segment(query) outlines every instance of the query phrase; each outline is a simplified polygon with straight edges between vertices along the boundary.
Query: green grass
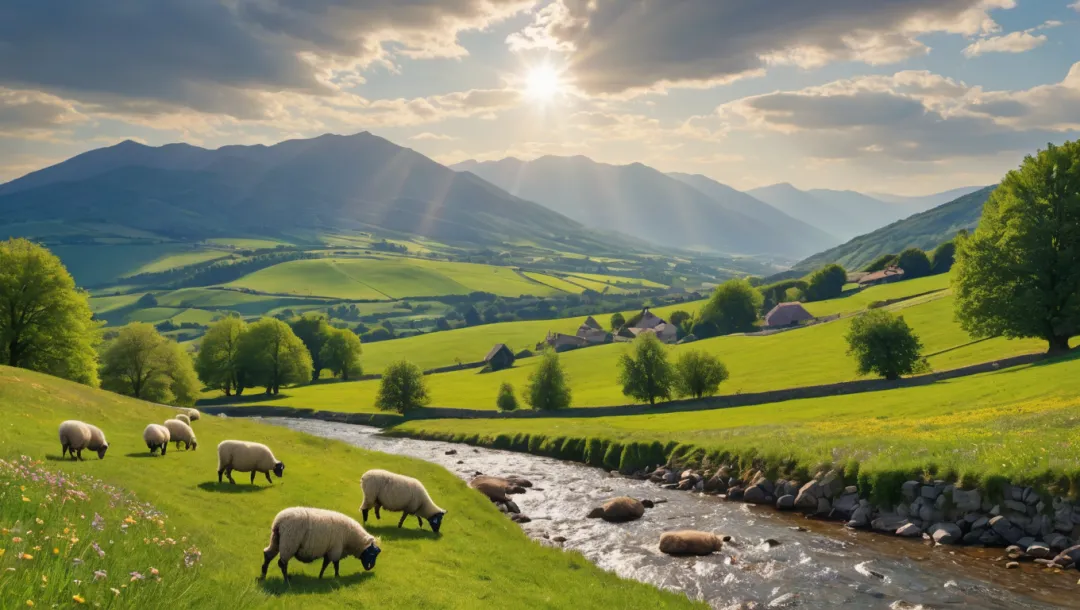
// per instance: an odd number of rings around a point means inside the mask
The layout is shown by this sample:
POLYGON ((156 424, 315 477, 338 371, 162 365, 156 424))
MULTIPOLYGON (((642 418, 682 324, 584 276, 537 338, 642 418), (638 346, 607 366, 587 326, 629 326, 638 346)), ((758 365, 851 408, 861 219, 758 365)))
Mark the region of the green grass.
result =
POLYGON ((569 275, 573 278, 579 278, 612 285, 622 284, 626 284, 648 288, 666 288, 667 286, 647 279, 610 275, 574 272, 569 275))
POLYGON ((289 242, 260 238, 214 238, 203 240, 209 244, 227 246, 231 246, 238 249, 262 249, 275 248, 280 245, 293 245, 289 242))
POLYGON ((519 527, 497 511, 491 503, 444 469, 418 460, 382 454, 256 422, 206 417, 194 423, 200 447, 192 452, 171 450, 165 457, 149 458, 141 436, 145 424, 165 420, 174 411, 27 371, 0 367, 0 457, 11 459, 23 454, 47 462, 49 468, 73 476, 87 474, 130 491, 168 515, 167 526, 172 537, 183 536, 202 553, 199 579, 168 603, 178 607, 221 608, 253 607, 384 608, 473 608, 491 605, 531 608, 627 607, 698 607, 682 597, 618 577, 598 569, 579 555, 544 547, 529 540, 519 527), (449 511, 439 537, 412 527, 398 530, 393 513, 380 522, 369 522, 369 531, 380 537, 383 550, 375 570, 365 574, 357 560, 343 560, 341 580, 315 580, 319 564, 290 563, 295 582, 286 590, 276 572, 262 586, 255 583, 273 515, 287 506, 313 505, 357 516, 362 497, 358 478, 370 468, 383 468, 421 478, 438 503, 449 511), (285 477, 271 485, 217 484, 215 444, 230 437, 268 443, 287 466, 285 477), (56 460, 60 450, 56 435, 57 423, 74 417, 101 426, 111 443, 107 458, 76 463, 56 460))
MULTIPOLYGON (((684 350, 699 350, 718 355, 728 368, 731 378, 720 387, 720 394, 747 393, 856 380, 857 376, 844 337, 851 322, 850 318, 767 336, 732 336, 720 337, 668 348, 673 359, 684 350)), ((933 370, 947 370, 1009 356, 1045 350, 1045 343, 1037 340, 1008 340, 1002 338, 975 342, 952 320, 952 297, 946 296, 897 309, 921 338, 928 356, 928 361, 933 370)), ((616 382, 617 360, 628 348, 625 342, 570 351, 560 355, 573 392, 573 405, 585 407, 628 404, 616 382)), ((519 361, 513 368, 488 374, 475 369, 432 375, 427 378, 433 406, 494 410, 497 391, 502 382, 509 382, 521 393, 537 360, 532 358, 519 361)), ((363 381, 288 389, 287 395, 267 404, 355 412, 372 412, 378 381, 363 381)), ((452 350, 463 344, 461 330, 365 346, 365 364, 375 357, 377 365, 393 359, 435 353, 437 347, 430 339, 441 336, 446 343, 437 349, 452 350)), ((477 342, 467 353, 482 355, 491 345, 490 341, 477 342)), ((472 328, 472 337, 489 339, 490 326, 472 328)), ((365 369, 371 372, 380 370, 376 364, 365 369)), ((545 327, 535 322, 537 331, 545 327)))
POLYGON ((101 315, 116 310, 125 308, 134 305, 145 293, 139 292, 139 293, 111 296, 100 296, 89 298, 90 307, 93 313, 101 315))
POLYGON ((553 288, 527 280, 516 274, 512 268, 477 264, 434 261, 410 258, 328 258, 311 260, 292 261, 261 270, 231 283, 230 287, 247 288, 261 292, 362 300, 386 300, 425 296, 461 295, 476 291, 490 292, 502 296, 520 296, 526 294, 537 296, 550 296, 558 292, 553 288))
POLYGON ((629 293, 632 291, 602 282, 575 276, 565 276, 563 280, 579 286, 583 289, 587 289, 602 293, 620 295, 629 293))
POLYGON ((822 467, 847 465, 847 476, 858 479, 862 493, 885 499, 898 491, 899 483, 914 477, 943 477, 987 485, 995 476, 1022 483, 1040 484, 1058 494, 1080 495, 1080 355, 1065 359, 911 388, 708 411, 618 417, 509 420, 414 420, 395 427, 399 433, 510 448, 537 448, 537 452, 570 459, 596 461, 599 454, 605 467, 639 468, 656 463, 674 452, 693 462, 708 454, 711 460, 795 473, 803 480, 822 467))
POLYGON ((935 291, 949 289, 950 274, 942 274, 922 278, 870 287, 861 291, 855 290, 835 299, 804 304, 805 308, 813 315, 821 317, 837 314, 852 313, 866 309, 869 304, 878 301, 887 301, 935 291))
POLYGON ((166 271, 173 268, 181 267, 225 258, 228 254, 219 250, 207 249, 203 250, 192 250, 166 255, 125 274, 130 276, 145 273, 156 273, 166 271))
POLYGON ((158 244, 73 245, 61 245, 50 247, 51 251, 60 258, 79 286, 90 286, 113 282, 120 278, 134 273, 141 268, 178 253, 190 252, 190 246, 173 243, 158 244))
POLYGON ((542 273, 534 272, 524 272, 525 276, 542 284, 563 292, 573 294, 579 294, 583 292, 584 288, 560 278, 542 273))

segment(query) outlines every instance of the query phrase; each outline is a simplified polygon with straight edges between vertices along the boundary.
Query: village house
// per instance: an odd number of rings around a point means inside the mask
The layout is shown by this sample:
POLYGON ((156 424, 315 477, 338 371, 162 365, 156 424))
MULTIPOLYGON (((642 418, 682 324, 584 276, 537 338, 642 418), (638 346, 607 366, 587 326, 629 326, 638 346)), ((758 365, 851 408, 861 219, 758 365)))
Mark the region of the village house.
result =
POLYGON ((488 353, 485 357, 484 361, 488 369, 492 371, 502 370, 511 367, 515 361, 515 357, 512 351, 504 344, 496 344, 488 353))
POLYGON ((867 274, 857 280, 860 287, 866 287, 904 280, 904 271, 898 267, 893 267, 889 267, 883 270, 867 274))
POLYGON ((781 328, 794 326, 800 323, 813 320, 814 316, 803 307, 801 303, 795 302, 789 302, 787 303, 781 303, 777 305, 765 315, 764 322, 765 327, 770 328, 781 328))
POLYGON ((582 337, 549 331, 545 339, 535 347, 538 351, 543 350, 545 346, 553 349, 557 352, 561 352, 589 345, 588 341, 582 337))
POLYGON ((594 345, 610 343, 614 340, 611 333, 604 330, 598 322, 590 315, 581 326, 577 330, 576 336, 585 340, 587 344, 594 345))
POLYGON ((654 333, 663 343, 676 343, 678 339, 678 328, 674 325, 654 314, 646 307, 642 312, 639 321, 632 327, 620 329, 617 338, 623 340, 631 340, 643 333, 654 333))

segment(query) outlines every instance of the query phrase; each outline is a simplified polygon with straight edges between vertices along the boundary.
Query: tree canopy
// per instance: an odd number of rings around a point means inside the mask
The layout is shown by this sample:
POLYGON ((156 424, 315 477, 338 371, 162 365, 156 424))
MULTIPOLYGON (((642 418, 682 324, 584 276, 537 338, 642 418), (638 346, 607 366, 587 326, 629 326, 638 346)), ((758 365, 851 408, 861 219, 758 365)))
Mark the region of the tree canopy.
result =
POLYGON ((855 318, 846 337, 849 347, 848 353, 856 357, 858 374, 863 375, 873 373, 890 380, 898 379, 902 375, 911 374, 920 371, 922 360, 921 351, 923 347, 920 340, 903 318, 881 309, 875 309, 855 318))
POLYGON ((941 244, 935 248, 930 256, 931 274, 936 275, 949 272, 954 264, 955 258, 956 245, 955 240, 950 240, 941 244))
POLYGON ((190 355, 177 343, 163 336, 150 324, 135 322, 121 329, 116 338, 107 344, 102 355, 102 385, 105 389, 136 398, 153 402, 186 406, 194 404, 200 388, 190 355))
POLYGON ((388 365, 383 372, 375 402, 376 406, 381 410, 392 411, 403 414, 421 408, 429 403, 429 397, 423 373, 420 367, 410 362, 403 360, 388 365))
POLYGON ((807 287, 804 292, 806 299, 810 301, 817 301, 830 299, 838 297, 842 294, 844 286, 847 282, 847 271, 839 265, 830 264, 813 273, 808 280, 807 287))
POLYGON ((512 411, 518 409, 518 402, 514 392, 513 386, 508 382, 503 382, 500 386, 496 402, 497 410, 504 411, 512 411))
POLYGON ((897 266, 904 271, 904 279, 913 279, 930 275, 931 271, 931 262, 925 251, 918 248, 908 248, 901 252, 897 258, 897 266))
POLYGON ((718 286, 707 303, 703 306, 691 332, 699 339, 708 338, 713 336, 752 331, 763 303, 763 296, 746 279, 732 279, 718 286))
POLYGON ((529 377, 526 393, 527 401, 533 409, 547 411, 562 409, 570 406, 572 395, 558 354, 552 349, 547 349, 542 353, 540 363, 529 377))
POLYGON ((305 382, 311 379, 312 359, 305 345, 294 333, 288 324, 274 318, 264 318, 248 326, 247 331, 241 336, 238 357, 249 384, 266 387, 266 394, 278 394, 281 386, 305 382))
POLYGON ((622 387, 623 394, 636 400, 655 404, 658 399, 670 400, 674 374, 665 347, 653 333, 643 333, 635 339, 629 351, 620 357, 618 367, 618 380, 622 387))
POLYGON ((335 376, 340 376, 343 381, 358 377, 362 374, 360 359, 362 352, 362 346, 360 338, 350 330, 328 327, 328 336, 321 349, 320 359, 324 367, 330 369, 335 376))
POLYGON ((223 318, 211 325, 202 339, 195 364, 195 368, 199 378, 206 387, 223 391, 226 396, 242 394, 245 386, 245 377, 240 365, 240 342, 242 335, 246 332, 247 326, 241 318, 231 316, 223 318))
POLYGON ((303 342, 311 356, 312 362, 311 380, 315 381, 319 379, 322 369, 327 367, 322 358, 322 348, 330 336, 330 327, 326 317, 322 314, 314 313, 309 313, 290 320, 289 325, 297 337, 303 342))
POLYGON ((612 331, 616 331, 623 327, 626 323, 625 316, 621 313, 616 313, 611 316, 609 323, 610 328, 612 331))
POLYGON ((892 254, 886 254, 880 256, 861 270, 865 272, 876 272, 897 265, 898 255, 892 254))
POLYGON ((98 384, 97 347, 98 337, 86 293, 77 289, 74 281, 59 259, 45 248, 24 239, 11 239, 0 243, 0 364, 30 369, 93 386, 98 384))
POLYGON ((690 397, 698 399, 715 394, 719 390, 719 385, 729 377, 728 371, 719 358, 712 354, 698 350, 691 350, 682 352, 675 365, 674 389, 679 396, 690 397))
POLYGON ((1009 172, 987 201, 978 227, 971 235, 958 239, 953 281, 957 317, 963 329, 977 337, 995 336, 1040 338, 1047 341, 1051 352, 1068 350, 1069 340, 1080 330, 1080 140, 1058 146, 1048 145, 1047 149, 1025 158, 1020 168, 1009 172))

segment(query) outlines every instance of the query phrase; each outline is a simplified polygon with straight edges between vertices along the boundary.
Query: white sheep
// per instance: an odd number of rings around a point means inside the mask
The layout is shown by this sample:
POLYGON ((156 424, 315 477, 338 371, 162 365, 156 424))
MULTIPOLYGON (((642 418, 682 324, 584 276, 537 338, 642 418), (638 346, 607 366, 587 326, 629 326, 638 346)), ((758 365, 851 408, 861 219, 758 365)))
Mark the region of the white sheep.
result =
POLYGON ((201 417, 201 413, 197 409, 191 408, 186 408, 185 412, 191 421, 198 421, 201 417))
POLYGON ((61 423, 59 427, 59 439, 62 445, 62 458, 70 452, 72 459, 83 460, 80 453, 85 449, 97 452, 99 459, 103 459, 109 446, 104 434, 98 427, 76 420, 69 420, 61 423))
POLYGON ((143 437, 152 456, 156 450, 160 448, 162 457, 166 454, 167 447, 171 437, 170 431, 167 427, 157 424, 149 424, 144 430, 143 437))
POLYGON ((233 484, 237 483, 231 475, 232 470, 251 473, 251 483, 253 484, 257 473, 265 474, 267 481, 272 484, 271 471, 279 478, 283 477, 284 464, 275 457, 270 449, 265 444, 235 440, 224 440, 217 446, 218 458, 218 477, 221 484, 223 475, 233 484))
POLYGON ((189 417, 186 413, 179 413, 174 415, 174 419, 181 421, 190 426, 191 421, 189 417))
POLYGON ((287 567, 290 560, 294 557, 304 563, 309 563, 322 557, 323 563, 319 575, 320 580, 330 562, 334 565, 335 577, 339 577, 339 562, 343 557, 352 556, 359 558, 365 570, 373 570, 378 555, 381 551, 377 545, 378 541, 353 519, 339 512, 315 508, 301 507, 290 507, 279 512, 272 523, 270 544, 264 551, 264 560, 260 578, 265 579, 269 562, 280 553, 278 563, 285 583, 289 582, 287 567))
POLYGON ((421 529, 423 525, 422 517, 428 519, 434 533, 438 533, 444 516, 447 511, 439 507, 433 502, 424 486, 419 480, 384 470, 375 469, 367 471, 362 475, 361 482, 364 498, 361 508, 363 520, 367 521, 369 510, 374 507, 376 519, 381 518, 380 508, 403 513, 397 527, 402 527, 405 520, 409 515, 416 515, 421 529))
POLYGON ((191 427, 187 424, 177 419, 169 419, 164 422, 164 426, 169 429, 171 442, 175 442, 178 451, 182 441, 186 450, 190 449, 194 451, 197 447, 197 439, 191 427))

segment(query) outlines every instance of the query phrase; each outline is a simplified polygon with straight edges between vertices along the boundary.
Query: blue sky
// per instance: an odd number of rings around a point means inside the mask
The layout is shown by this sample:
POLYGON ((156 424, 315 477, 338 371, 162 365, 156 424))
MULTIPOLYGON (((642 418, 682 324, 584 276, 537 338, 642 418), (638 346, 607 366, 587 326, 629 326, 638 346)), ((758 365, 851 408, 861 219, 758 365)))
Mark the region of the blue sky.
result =
POLYGON ((834 188, 913 195, 994 182, 1044 143, 1075 139, 1080 131, 1080 3, 1066 0, 425 0, 114 0, 106 4, 40 0, 0 6, 0 182, 128 137, 153 145, 179 141, 210 147, 368 130, 448 164, 467 159, 581 154, 608 163, 643 162, 663 170, 702 173, 741 189, 788 181, 802 188, 834 188))

